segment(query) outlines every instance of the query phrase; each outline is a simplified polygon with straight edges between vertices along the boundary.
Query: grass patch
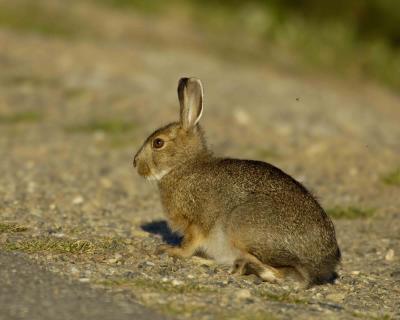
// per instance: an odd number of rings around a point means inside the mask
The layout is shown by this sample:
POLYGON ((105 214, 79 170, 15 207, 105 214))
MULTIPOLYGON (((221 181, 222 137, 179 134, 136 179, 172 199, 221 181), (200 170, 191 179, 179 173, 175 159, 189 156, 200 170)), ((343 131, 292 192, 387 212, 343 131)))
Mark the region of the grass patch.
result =
POLYGON ((40 121, 42 118, 42 114, 41 114, 37 112, 29 111, 25 111, 27 112, 21 112, 10 114, 0 114, 0 125, 10 125, 24 123, 32 123, 40 121))
POLYGON ((247 310, 249 311, 239 311, 225 314, 223 313, 217 316, 217 319, 226 319, 245 320, 275 320, 276 318, 275 316, 270 313, 266 311, 253 311, 247 310))
POLYGON ((0 223, 0 234, 3 233, 15 233, 27 231, 28 228, 17 224, 11 223, 0 223))
POLYGON ((293 294, 287 293, 281 294, 281 295, 266 291, 262 290, 258 290, 254 293, 259 297, 264 298, 271 301, 281 302, 293 304, 306 304, 310 303, 306 300, 304 300, 292 295, 293 294))
POLYGON ((168 2, 157 0, 153 1, 137 0, 91 0, 123 11, 130 8, 147 13, 159 13, 171 16, 172 11, 178 12, 184 22, 189 20, 195 30, 201 30, 212 41, 204 46, 220 49, 224 59, 228 57, 235 59, 241 57, 241 61, 272 61, 295 70, 302 69, 320 70, 324 72, 338 73, 342 76, 361 79, 370 78, 396 88, 400 88, 400 74, 392 70, 400 70, 400 48, 399 43, 400 5, 390 1, 377 0, 363 1, 354 0, 335 2, 330 4, 315 0, 301 1, 254 0, 250 1, 173 0, 168 2), (230 40, 231 33, 241 40, 233 44, 230 40))
POLYGON ((33 74, 28 75, 26 74, 14 74, 8 77, 4 77, 2 80, 2 85, 14 86, 25 85, 27 84, 38 87, 38 86, 42 87, 46 86, 47 87, 55 87, 59 85, 59 80, 57 79, 47 78, 43 77, 33 74))
POLYGON ((98 283, 104 286, 119 287, 131 287, 140 288, 152 291, 167 293, 179 294, 196 293, 210 293, 217 291, 210 288, 201 286, 195 283, 185 283, 181 285, 175 286, 170 282, 162 282, 154 280, 148 279, 139 278, 133 279, 122 277, 117 277, 119 278, 108 279, 98 283))
POLYGON ((4 245, 4 249, 10 251, 20 251, 28 253, 47 252, 63 254, 67 253, 76 254, 100 254, 108 252, 114 252, 118 250, 122 250, 124 248, 124 244, 121 239, 117 239, 83 240, 85 239, 76 240, 60 238, 44 237, 39 237, 41 238, 25 239, 14 242, 7 241, 4 245))
POLYGON ((92 1, 103 4, 107 6, 119 9, 139 9, 149 13, 159 12, 164 9, 168 7, 168 2, 160 0, 154 0, 150 1, 146 0, 92 0, 92 1))
POLYGON ((385 184, 395 186, 400 186, 400 167, 390 172, 382 177, 382 180, 385 184))
POLYGON ((85 124, 76 125, 74 126, 70 126, 66 127, 66 132, 77 133, 87 133, 102 132, 106 134, 113 135, 119 135, 127 133, 135 129, 137 127, 134 123, 123 120, 113 119, 115 120, 93 120, 85 124))
POLYGON ((33 1, 22 0, 18 1, 5 1, 0 2, 0 27, 15 30, 21 32, 39 33, 44 35, 55 36, 70 37, 79 32, 80 28, 79 24, 69 16, 67 12, 59 10, 57 10, 56 6, 51 6, 39 2, 41 1, 33 1))
POLYGON ((350 219, 367 218, 372 216, 375 212, 375 210, 370 208, 361 208, 353 206, 345 207, 341 207, 337 206, 326 210, 327 214, 333 218, 338 219, 350 219))

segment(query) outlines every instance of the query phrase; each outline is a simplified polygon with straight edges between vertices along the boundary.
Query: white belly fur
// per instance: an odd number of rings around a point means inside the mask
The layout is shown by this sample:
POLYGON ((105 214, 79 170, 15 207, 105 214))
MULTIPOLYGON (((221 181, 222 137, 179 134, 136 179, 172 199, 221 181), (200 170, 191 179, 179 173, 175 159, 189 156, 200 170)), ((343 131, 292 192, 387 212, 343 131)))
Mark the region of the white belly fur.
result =
POLYGON ((202 248, 209 257, 214 259, 217 263, 224 264, 232 264, 239 255, 240 254, 239 250, 233 247, 229 240, 227 236, 220 226, 216 226, 211 231, 204 243, 202 244, 202 248))

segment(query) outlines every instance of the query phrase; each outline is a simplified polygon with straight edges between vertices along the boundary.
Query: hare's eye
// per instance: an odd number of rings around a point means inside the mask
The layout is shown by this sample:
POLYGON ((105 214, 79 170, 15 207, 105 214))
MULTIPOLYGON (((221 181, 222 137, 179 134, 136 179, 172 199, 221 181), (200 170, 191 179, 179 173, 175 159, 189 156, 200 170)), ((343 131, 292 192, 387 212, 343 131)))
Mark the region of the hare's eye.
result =
POLYGON ((153 147, 157 149, 162 148, 164 145, 164 140, 163 140, 159 138, 155 138, 157 139, 153 140, 153 147))

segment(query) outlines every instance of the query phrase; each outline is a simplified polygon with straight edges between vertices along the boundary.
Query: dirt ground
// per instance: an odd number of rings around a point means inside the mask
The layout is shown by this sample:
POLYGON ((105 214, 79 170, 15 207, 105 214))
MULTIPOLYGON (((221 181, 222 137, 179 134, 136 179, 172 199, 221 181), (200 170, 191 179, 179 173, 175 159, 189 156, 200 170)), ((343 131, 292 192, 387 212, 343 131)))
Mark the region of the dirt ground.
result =
POLYGON ((244 62, 228 58, 204 46, 203 34, 163 20, 130 12, 112 11, 86 3, 68 7, 55 0, 53 10, 66 10, 66 16, 81 21, 80 29, 72 35, 40 33, 2 26, 0 33, 0 250, 24 253, 43 268, 59 276, 103 290, 110 296, 121 295, 163 315, 184 319, 381 319, 400 319, 400 96, 376 85, 338 80, 332 76, 303 74, 264 62, 244 62), (179 116, 176 89, 178 78, 189 75, 202 78, 205 89, 205 108, 202 122, 210 144, 217 154, 268 161, 281 168, 306 185, 333 217, 343 257, 337 284, 314 287, 305 291, 261 282, 253 276, 230 276, 225 268, 198 257, 185 260, 174 260, 167 256, 155 254, 156 247, 164 241, 175 241, 174 236, 168 233, 155 185, 141 179, 132 168, 133 156, 149 133, 179 116))

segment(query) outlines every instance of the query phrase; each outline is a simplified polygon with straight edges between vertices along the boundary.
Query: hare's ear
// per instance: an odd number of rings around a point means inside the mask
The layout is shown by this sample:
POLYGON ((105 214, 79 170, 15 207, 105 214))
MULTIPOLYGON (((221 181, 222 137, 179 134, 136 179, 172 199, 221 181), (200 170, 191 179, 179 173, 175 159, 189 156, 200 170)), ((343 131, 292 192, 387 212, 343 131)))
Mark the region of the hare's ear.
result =
POLYGON ((178 96, 180 104, 180 122, 183 129, 188 130, 193 129, 200 119, 202 114, 203 108, 203 88, 200 80, 195 78, 180 78, 178 86, 178 96))

